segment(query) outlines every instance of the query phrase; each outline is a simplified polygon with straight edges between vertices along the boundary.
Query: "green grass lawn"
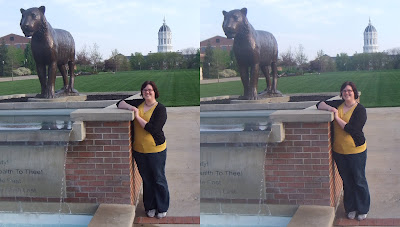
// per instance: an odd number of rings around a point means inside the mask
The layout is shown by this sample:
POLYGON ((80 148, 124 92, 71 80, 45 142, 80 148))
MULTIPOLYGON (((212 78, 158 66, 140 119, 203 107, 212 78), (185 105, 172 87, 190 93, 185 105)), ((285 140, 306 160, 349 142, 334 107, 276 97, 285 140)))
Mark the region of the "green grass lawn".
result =
MULTIPOLYGON (((342 83, 346 81, 353 81, 356 85, 358 90, 362 92, 361 99, 361 103, 366 107, 396 107, 400 106, 400 70, 391 70, 389 71, 363 71, 341 72, 324 73, 319 75, 315 75, 317 74, 292 77, 284 77, 278 79, 278 90, 285 94, 298 93, 338 92, 342 83)), ((232 81, 234 82, 229 82, 209 84, 204 84, 200 86, 200 97, 207 97, 223 95, 243 95, 243 87, 241 81, 232 81)), ((264 90, 266 86, 265 80, 260 80, 258 86, 258 91, 264 90)))
MULTIPOLYGON (((101 73, 97 75, 79 76, 75 78, 75 89, 82 93, 89 92, 107 92, 130 91, 139 91, 142 83, 147 80, 151 80, 155 82, 159 90, 160 94, 158 101, 167 106, 194 106, 199 105, 199 70, 144 70, 140 71, 117 72, 116 74, 108 73, 101 73)), ((38 79, 31 80, 27 80, 3 82, 0 83, 0 95, 40 93, 40 84, 38 79)), ((56 90, 60 89, 63 85, 61 76, 56 78, 56 90)))

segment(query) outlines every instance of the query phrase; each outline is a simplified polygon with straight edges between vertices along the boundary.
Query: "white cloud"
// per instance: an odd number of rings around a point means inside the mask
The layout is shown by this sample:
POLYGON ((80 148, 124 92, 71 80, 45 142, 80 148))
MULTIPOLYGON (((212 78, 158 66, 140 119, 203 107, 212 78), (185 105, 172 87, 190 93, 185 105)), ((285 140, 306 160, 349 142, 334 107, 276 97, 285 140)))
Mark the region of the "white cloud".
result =
POLYGON ((357 13, 365 15, 376 16, 382 15, 385 12, 382 9, 376 8, 357 7, 356 6, 355 10, 357 13))
POLYGON ((150 7, 150 11, 160 15, 173 15, 177 14, 177 12, 175 8, 171 7, 166 7, 166 8, 158 6, 156 7, 152 6, 154 7, 150 7))
POLYGON ((135 12, 139 11, 140 3, 133 1, 120 1, 90 0, 83 1, 81 0, 54 0, 59 6, 67 8, 66 12, 67 11, 71 11, 71 14, 75 16, 80 18, 85 23, 91 26, 101 27, 105 24, 111 23, 126 24, 130 22, 127 18, 134 18, 136 14, 135 12))
POLYGON ((317 1, 312 1, 292 2, 277 4, 276 6, 282 13, 292 20, 300 22, 318 24, 335 24, 336 22, 335 17, 340 16, 340 10, 344 10, 345 6, 340 2, 335 2, 317 1))

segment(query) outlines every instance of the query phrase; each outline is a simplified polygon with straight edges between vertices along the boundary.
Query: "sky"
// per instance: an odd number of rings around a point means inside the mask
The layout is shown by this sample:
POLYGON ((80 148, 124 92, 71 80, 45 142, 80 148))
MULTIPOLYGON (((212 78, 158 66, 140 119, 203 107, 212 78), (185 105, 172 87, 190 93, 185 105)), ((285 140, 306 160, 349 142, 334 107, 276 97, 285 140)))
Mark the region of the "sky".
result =
POLYGON ((99 51, 102 55, 103 60, 109 58, 113 50, 117 49, 119 53, 128 56, 132 53, 139 52, 146 56, 149 52, 157 52, 158 38, 158 30, 162 26, 164 17, 172 32, 172 40, 173 50, 176 51, 188 48, 199 48, 200 39, 200 32, 199 28, 200 20, 200 8, 198 0, 193 1, 179 0, 10 0, 0 0, 0 37, 13 33, 19 35, 24 36, 19 25, 21 18, 20 8, 25 9, 42 6, 46 7, 45 15, 47 20, 53 28, 57 28, 66 30, 70 32, 75 39, 76 53, 84 48, 85 45, 88 51, 96 43, 99 47, 99 51))
POLYGON ((396 0, 324 0, 231 0, 227 1, 219 0, 200 0, 200 41, 219 35, 225 37, 222 27, 223 17, 222 10, 228 11, 236 9, 247 8, 247 18, 255 29, 267 31, 273 34, 278 41, 278 52, 287 52, 290 48, 294 53, 301 44, 309 60, 314 60, 319 49, 330 56, 335 56, 340 53, 346 53, 350 55, 363 52, 363 33, 369 22, 369 17, 378 34, 378 40, 379 52, 394 48, 400 48, 400 15, 398 11, 400 7, 400 1, 396 0))

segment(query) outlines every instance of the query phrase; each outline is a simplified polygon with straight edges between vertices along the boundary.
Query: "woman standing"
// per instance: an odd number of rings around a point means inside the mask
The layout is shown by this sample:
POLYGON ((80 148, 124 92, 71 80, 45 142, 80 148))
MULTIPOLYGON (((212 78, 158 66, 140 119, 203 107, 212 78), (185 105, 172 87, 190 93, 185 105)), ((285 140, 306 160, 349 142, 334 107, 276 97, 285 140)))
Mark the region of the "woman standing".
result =
POLYGON ((365 170, 367 155, 367 150, 366 141, 364 136, 363 129, 367 119, 366 109, 361 104, 357 102, 358 96, 357 88, 353 82, 346 82, 341 86, 340 93, 342 100, 320 102, 316 105, 318 109, 330 111, 334 113, 334 121, 333 125, 334 129, 333 156, 339 171, 339 173, 343 181, 344 193, 344 206, 348 219, 353 219, 357 216, 358 221, 366 219, 370 204, 370 196, 367 181, 365 175, 365 170))
POLYGON ((148 217, 153 217, 157 214, 157 218, 162 218, 166 216, 169 205, 169 193, 167 181, 165 175, 166 151, 167 153, 166 141, 163 130, 167 117, 166 107, 155 100, 160 96, 157 87, 153 81, 145 81, 141 87, 141 96, 145 99, 122 100, 117 103, 118 108, 130 110, 134 112, 135 119, 133 125, 134 130, 133 143, 133 156, 136 162, 138 169, 143 181, 143 201, 146 213, 148 217))

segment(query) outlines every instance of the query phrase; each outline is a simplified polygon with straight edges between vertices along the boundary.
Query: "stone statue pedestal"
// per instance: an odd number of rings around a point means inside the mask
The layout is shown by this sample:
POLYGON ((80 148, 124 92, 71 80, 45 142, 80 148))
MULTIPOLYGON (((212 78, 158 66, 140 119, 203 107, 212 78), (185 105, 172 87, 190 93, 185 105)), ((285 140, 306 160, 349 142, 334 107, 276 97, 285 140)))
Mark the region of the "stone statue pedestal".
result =
MULTIPOLYGON (((289 102, 290 98, 290 96, 283 96, 279 97, 270 97, 262 98, 257 100, 231 100, 230 103, 233 104, 250 103, 276 103, 289 102)), ((258 97, 260 98, 260 96, 258 97)))
POLYGON ((29 97, 28 102, 73 102, 82 101, 86 101, 87 97, 87 95, 85 95, 79 94, 81 95, 73 96, 63 96, 51 99, 41 98, 30 98, 29 97))

